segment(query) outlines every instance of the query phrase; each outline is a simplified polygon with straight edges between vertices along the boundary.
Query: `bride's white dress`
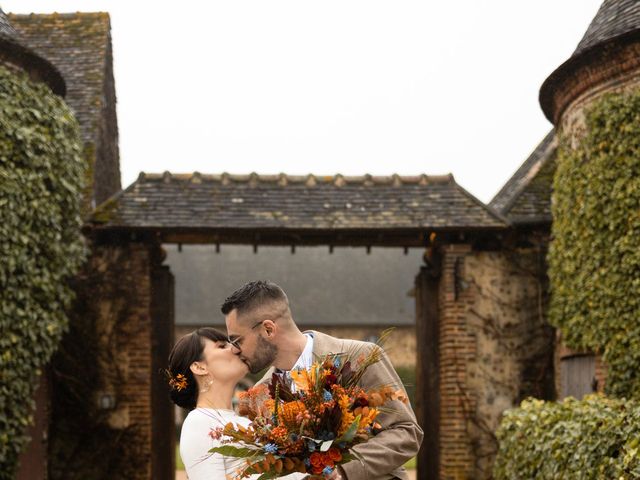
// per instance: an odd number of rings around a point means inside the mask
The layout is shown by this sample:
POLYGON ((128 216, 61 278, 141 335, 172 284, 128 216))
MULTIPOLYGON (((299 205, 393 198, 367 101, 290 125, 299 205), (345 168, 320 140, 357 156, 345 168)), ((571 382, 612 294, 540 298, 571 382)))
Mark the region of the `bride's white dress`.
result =
MULTIPOLYGON (((236 425, 248 426, 251 422, 247 418, 239 416, 231 410, 204 408, 197 408, 189 412, 183 424, 180 437, 180 453, 189 480, 205 480, 230 479, 235 478, 237 469, 243 465, 243 459, 225 457, 217 453, 209 453, 210 448, 221 446, 221 442, 210 437, 209 432, 213 429, 224 426, 230 422, 236 425)), ((299 480, 307 476, 297 473, 284 476, 288 480, 299 480)), ((248 479, 257 479, 259 475, 251 475, 248 479)))

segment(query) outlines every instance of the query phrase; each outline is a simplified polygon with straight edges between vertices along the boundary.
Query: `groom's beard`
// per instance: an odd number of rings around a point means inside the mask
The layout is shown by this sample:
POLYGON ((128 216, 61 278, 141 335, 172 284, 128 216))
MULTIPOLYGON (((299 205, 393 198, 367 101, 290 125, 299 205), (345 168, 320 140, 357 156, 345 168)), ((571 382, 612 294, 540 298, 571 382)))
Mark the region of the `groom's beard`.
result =
POLYGON ((260 336, 258 336, 255 353, 253 358, 249 360, 249 369, 252 374, 255 374, 260 372, 266 368, 271 366, 277 357, 278 347, 265 340, 260 336))

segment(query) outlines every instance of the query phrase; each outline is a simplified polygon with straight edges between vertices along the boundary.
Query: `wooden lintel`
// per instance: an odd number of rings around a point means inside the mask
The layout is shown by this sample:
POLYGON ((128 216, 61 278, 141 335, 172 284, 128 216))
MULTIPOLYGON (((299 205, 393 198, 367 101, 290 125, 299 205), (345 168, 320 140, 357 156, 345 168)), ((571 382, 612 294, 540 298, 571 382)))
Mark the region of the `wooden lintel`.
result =
MULTIPOLYGON (((425 247, 430 243, 428 234, 433 231, 420 229, 390 229, 385 231, 383 235, 378 231, 352 230, 280 230, 258 231, 251 229, 218 230, 169 228, 129 229, 103 229, 97 228, 87 232, 97 241, 109 243, 137 241, 150 241, 177 244, 214 244, 218 253, 221 244, 252 245, 256 250, 259 245, 268 246, 329 246, 330 254, 335 247, 373 247, 398 247, 402 248, 425 247)), ((446 231, 442 230, 437 232, 438 244, 457 243, 487 236, 495 238, 496 231, 473 231, 463 232, 459 230, 446 231)))

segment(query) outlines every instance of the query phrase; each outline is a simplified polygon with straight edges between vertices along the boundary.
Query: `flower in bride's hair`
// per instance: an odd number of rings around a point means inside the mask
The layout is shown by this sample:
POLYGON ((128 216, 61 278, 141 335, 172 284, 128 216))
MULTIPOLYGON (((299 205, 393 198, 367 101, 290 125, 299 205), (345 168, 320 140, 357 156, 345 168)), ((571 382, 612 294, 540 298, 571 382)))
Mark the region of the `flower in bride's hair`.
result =
POLYGON ((168 383, 171 388, 180 392, 181 391, 187 388, 188 383, 186 377, 182 374, 178 374, 173 376, 170 371, 166 370, 166 373, 169 379, 168 383))

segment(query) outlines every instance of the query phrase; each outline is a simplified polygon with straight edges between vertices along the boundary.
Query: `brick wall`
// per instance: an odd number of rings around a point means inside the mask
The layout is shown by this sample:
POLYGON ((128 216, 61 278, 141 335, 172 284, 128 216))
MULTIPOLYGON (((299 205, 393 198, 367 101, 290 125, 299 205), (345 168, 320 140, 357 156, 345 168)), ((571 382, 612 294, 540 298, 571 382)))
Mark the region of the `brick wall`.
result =
POLYGON ((553 122, 560 130, 567 130, 567 119, 570 115, 569 111, 591 102, 595 96, 637 81, 640 68, 640 42, 634 39, 629 38, 611 44, 604 48, 597 48, 577 62, 572 62, 572 67, 564 72, 560 77, 555 79, 544 96, 549 95, 550 105, 553 122))
MULTIPOLYGON (((134 426, 139 434, 140 444, 131 447, 137 449, 137 458, 141 459, 141 467, 132 478, 148 480, 151 476, 151 423, 152 419, 151 402, 151 319, 150 315, 151 299, 150 271, 152 262, 152 252, 149 246, 131 243, 123 246, 101 246, 95 248, 91 259, 93 268, 105 273, 103 285, 96 294, 95 300, 99 305, 99 317, 95 320, 103 343, 96 347, 115 353, 115 357, 102 365, 103 389, 98 394, 119 392, 118 407, 110 416, 109 423, 113 428, 125 428, 134 426), (122 380, 112 374, 115 368, 120 369, 123 376, 122 380), (132 293, 125 298, 117 293, 124 290, 132 293), (123 315, 127 318, 122 323, 123 315)), ((100 357, 107 360, 111 355, 100 357)))
POLYGON ((468 430, 469 412, 474 412, 478 406, 475 393, 467 390, 467 365, 476 358, 476 344, 474 334, 466 326, 465 307, 472 299, 469 291, 462 291, 456 283, 456 270, 459 274, 465 258, 471 250, 470 245, 448 245, 443 248, 442 272, 439 296, 440 312, 440 337, 439 341, 440 357, 440 478, 444 480, 460 480, 473 478, 475 460, 469 438, 468 430))

